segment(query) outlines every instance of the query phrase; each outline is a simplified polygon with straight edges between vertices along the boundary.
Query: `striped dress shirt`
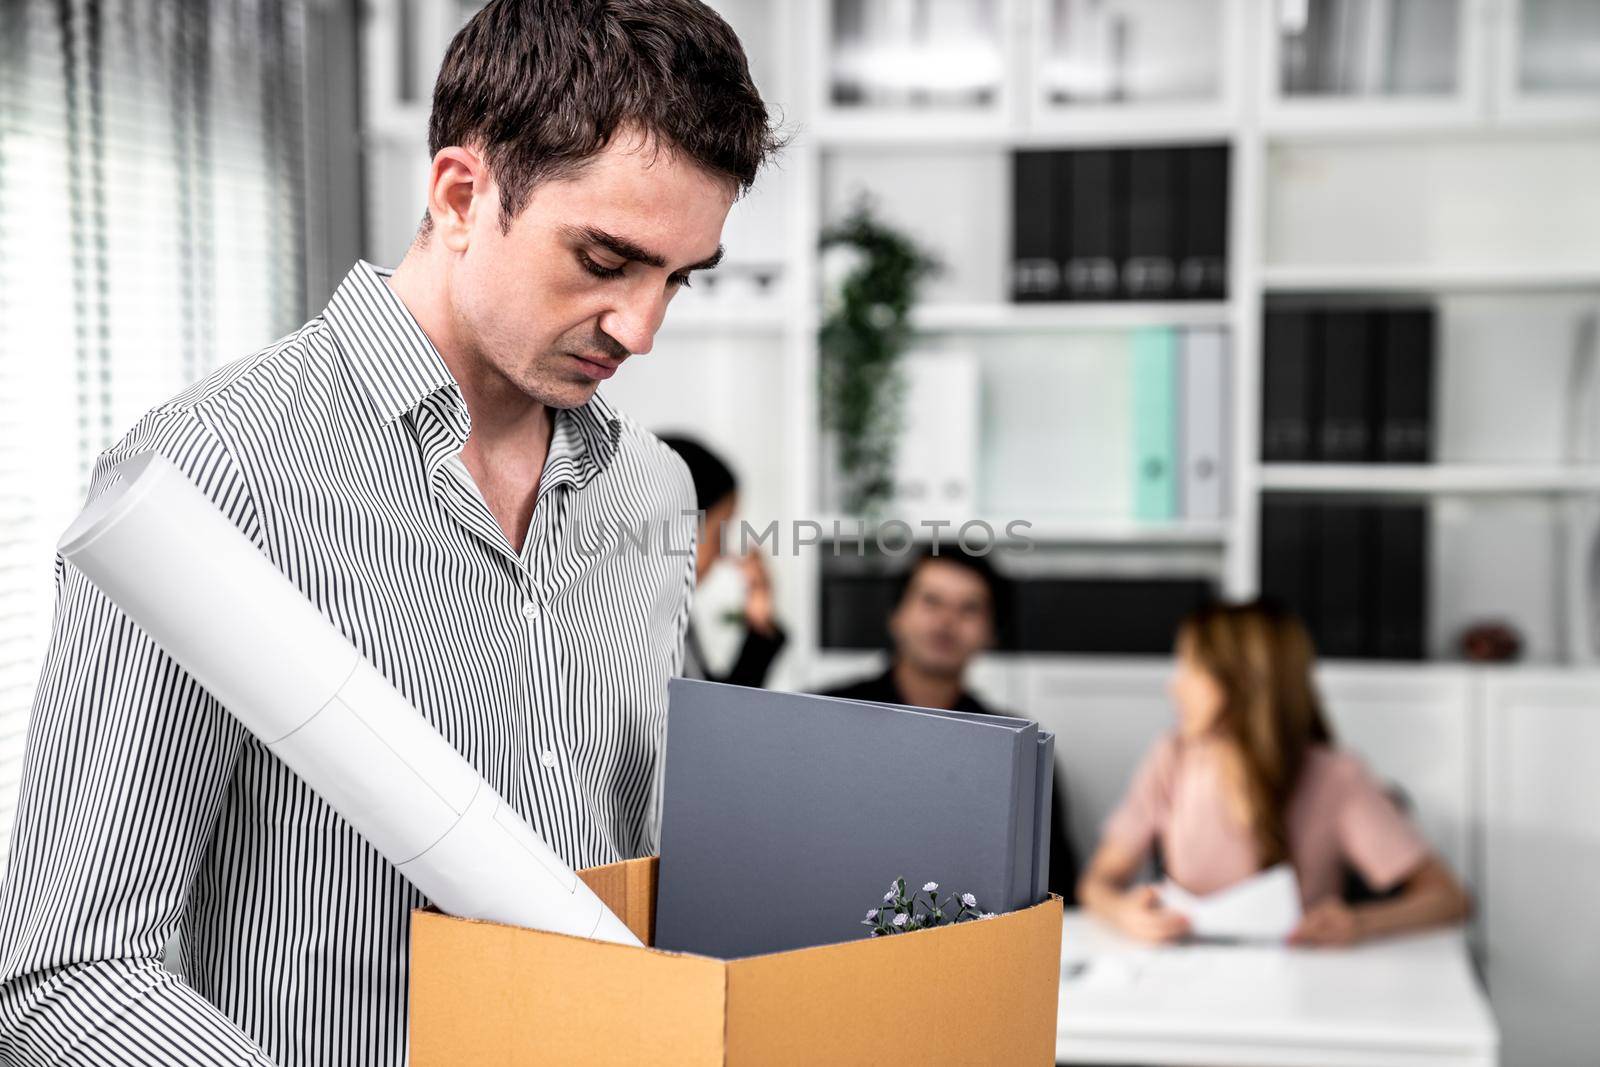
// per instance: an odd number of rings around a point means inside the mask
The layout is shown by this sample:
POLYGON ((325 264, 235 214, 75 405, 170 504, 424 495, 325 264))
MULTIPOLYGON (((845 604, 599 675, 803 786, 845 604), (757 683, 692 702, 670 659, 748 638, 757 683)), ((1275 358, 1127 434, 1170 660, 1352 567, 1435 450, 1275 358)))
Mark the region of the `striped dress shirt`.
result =
MULTIPOLYGON (((558 413, 523 549, 513 550, 459 456, 470 430, 469 413, 449 368, 375 266, 357 262, 320 316, 262 351, 227 365, 147 414, 95 463, 89 497, 102 491, 118 461, 150 449, 171 458, 575 869, 655 853, 667 680, 678 669, 693 580, 693 493, 685 465, 662 444, 596 398, 558 413)), ((406 1060, 409 923, 424 897, 78 571, 57 556, 55 617, 31 718, 8 875, 0 892, 0 1063, 149 1064, 401 1065, 406 1060), (164 946, 178 933, 183 978, 163 967, 164 946)))

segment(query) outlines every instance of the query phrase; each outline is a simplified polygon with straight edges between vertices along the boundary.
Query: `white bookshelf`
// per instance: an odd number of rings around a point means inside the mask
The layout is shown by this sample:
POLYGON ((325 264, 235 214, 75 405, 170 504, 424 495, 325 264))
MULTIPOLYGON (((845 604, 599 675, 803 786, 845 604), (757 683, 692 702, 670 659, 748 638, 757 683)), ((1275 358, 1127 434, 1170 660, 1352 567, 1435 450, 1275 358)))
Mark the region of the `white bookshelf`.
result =
MULTIPOLYGON (((1194 27, 1195 12, 1216 12, 1216 88, 1202 100, 1056 105, 1043 90, 1048 0, 1000 0, 1002 79, 989 107, 879 114, 833 103, 827 92, 830 0, 713 0, 745 41, 757 82, 796 136, 783 156, 729 221, 727 267, 779 267, 780 279, 759 294, 717 288, 683 294, 669 313, 648 363, 606 385, 609 394, 664 428, 697 431, 733 457, 746 477, 745 510, 761 522, 826 516, 817 412, 819 235, 837 175, 867 163, 890 171, 902 159, 907 180, 971 190, 942 220, 961 241, 955 272, 912 313, 918 344, 968 345, 989 368, 1006 363, 1007 346, 1023 339, 1165 326, 1227 329, 1232 351, 1230 513, 1221 521, 1144 524, 1128 518, 1030 516, 1033 537, 1057 545, 1131 554, 1181 551, 1208 557, 1225 593, 1242 597, 1256 591, 1261 492, 1410 494, 1460 509, 1537 497, 1554 507, 1600 490, 1598 469, 1553 455, 1479 456, 1469 447, 1484 413, 1456 420, 1440 463, 1421 467, 1262 464, 1259 460, 1262 312, 1269 301, 1307 298, 1577 300, 1600 293, 1600 199, 1587 192, 1600 159, 1600 89, 1534 94, 1518 88, 1518 0, 1461 0, 1450 91, 1425 98, 1399 93, 1293 96, 1277 89, 1281 5, 1274 0, 1165 0, 1194 27), (1009 207, 977 192, 1009 183, 1009 153, 1017 148, 1222 143, 1231 147, 1228 299, 1219 302, 1009 303, 1002 276, 1009 254, 1009 207), (1510 213, 1502 230, 1479 225, 1486 202, 1510 213), (1392 190, 1401 205, 1386 219, 1377 189, 1392 190)), ((395 242, 372 253, 393 260, 414 226, 425 159, 426 91, 449 34, 470 5, 451 0, 416 0, 414 99, 396 99, 396 5, 378 4, 369 13, 369 136, 373 195, 369 231, 395 242)), ((803 687, 818 676, 818 559, 803 551, 774 560, 774 577, 792 641, 779 682, 803 687)), ((1454 336, 1475 337, 1480 320, 1464 316, 1454 336)), ((1126 0, 1147 14, 1164 0, 1126 0)))
POLYGON ((1028 332, 1058 330, 1122 330, 1150 326, 1210 327, 1229 325, 1233 308, 1225 301, 1164 302, 923 304, 913 309, 912 324, 922 333, 1028 332))
POLYGON ((1188 143, 1198 141, 1226 141, 1238 126, 1207 109, 1186 117, 1182 111, 1168 111, 1140 122, 1115 122, 1115 116, 1103 114, 1082 122, 1048 124, 1035 127, 998 127, 990 125, 958 124, 942 128, 911 125, 876 118, 845 121, 837 119, 823 120, 813 134, 818 147, 825 151, 930 148, 1017 148, 1115 144, 1132 146, 1188 143))
POLYGON ((1271 265, 1263 267, 1262 282, 1267 290, 1276 293, 1368 293, 1545 292, 1569 290, 1589 291, 1600 289, 1600 254, 1591 265, 1552 265, 1544 262, 1480 267, 1448 265, 1434 266, 1388 265, 1271 265))
MULTIPOLYGON (((1600 245, 1574 238, 1557 261, 1527 253, 1476 264, 1446 248, 1446 259, 1278 261, 1269 256, 1273 163, 1284 148, 1440 141, 1467 153, 1512 138, 1542 138, 1556 145, 1600 145, 1600 96, 1565 98, 1558 109, 1516 98, 1515 84, 1496 67, 1508 59, 1496 28, 1512 18, 1501 4, 1462 3, 1456 88, 1440 99, 1289 99, 1271 88, 1277 52, 1272 20, 1278 5, 1262 0, 1226 1, 1221 47, 1230 76, 1215 100, 1197 107, 1125 106, 1043 107, 1031 82, 1039 66, 1037 21, 1045 4, 1023 0, 1006 6, 1014 73, 992 113, 963 117, 842 114, 823 97, 828 4, 791 6, 800 23, 792 35, 813 50, 803 67, 816 79, 798 94, 813 108, 801 121, 813 134, 795 141, 810 174, 820 177, 836 159, 900 152, 987 160, 1019 148, 1226 142, 1232 148, 1229 298, 1206 303, 1013 304, 1002 300, 929 300, 914 310, 913 325, 924 337, 984 338, 1014 334, 1132 329, 1149 326, 1228 327, 1234 352, 1232 513, 1222 522, 1146 524, 1129 521, 1039 522, 1033 532, 1041 541, 1155 551, 1178 545, 1215 551, 1221 585, 1232 596, 1250 595, 1256 589, 1260 493, 1264 491, 1395 494, 1488 501, 1531 496, 1566 497, 1600 490, 1596 470, 1556 460, 1534 463, 1442 462, 1419 467, 1262 464, 1259 460, 1261 321, 1267 299, 1295 295, 1388 295, 1600 293, 1600 263, 1589 250, 1600 245)), ((791 668, 801 680, 809 675, 808 658, 816 657, 815 568, 801 574, 795 630, 803 639, 791 668)), ((819 453, 813 411, 793 431, 806 455, 819 453)), ((816 496, 803 484, 793 490, 797 512, 815 510, 816 496)), ((815 374, 816 349, 798 338, 806 379, 815 374)), ((812 211, 824 197, 820 186, 808 193, 812 211)), ((1000 350, 983 358, 1005 360, 1000 350)))
POLYGON ((1268 490, 1329 493, 1382 493, 1428 495, 1474 495, 1513 496, 1529 494, 1576 494, 1600 492, 1600 467, 1565 464, 1548 465, 1410 464, 1304 464, 1272 463, 1261 465, 1261 488, 1268 490))
MULTIPOLYGON (((1219 546, 1227 541, 1231 525, 1226 521, 1182 520, 1158 522, 1042 515, 1025 520, 1029 525, 1015 529, 1014 536, 1027 539, 1037 546, 1119 546, 1124 545, 1219 546)), ((978 515, 947 521, 940 519, 926 521, 942 523, 941 535, 953 541, 964 521, 976 523, 970 538, 975 547, 983 542, 983 530, 994 531, 996 540, 1004 540, 1011 517, 978 515)), ((817 519, 824 539, 832 539, 837 531, 839 538, 848 539, 864 532, 869 539, 879 527, 896 520, 868 523, 856 517, 830 514, 817 519)), ((916 531, 926 541, 928 531, 924 528, 916 531)))

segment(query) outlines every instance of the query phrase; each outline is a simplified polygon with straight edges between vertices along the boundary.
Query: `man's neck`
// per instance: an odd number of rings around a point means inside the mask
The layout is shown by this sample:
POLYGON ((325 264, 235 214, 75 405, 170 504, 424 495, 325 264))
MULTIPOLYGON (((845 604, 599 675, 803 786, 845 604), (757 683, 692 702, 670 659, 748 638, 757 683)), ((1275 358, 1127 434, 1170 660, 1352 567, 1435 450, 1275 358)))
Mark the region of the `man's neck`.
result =
POLYGON ((458 385, 472 422, 469 449, 491 468, 501 469, 515 456, 524 467, 529 459, 538 458, 530 476, 537 478, 553 429, 553 414, 547 406, 530 397, 474 351, 456 331, 442 279, 434 276, 432 266, 413 248, 386 281, 433 344, 458 385))
POLYGON ((520 552, 538 496, 538 489, 553 432, 554 414, 548 406, 529 397, 465 344, 454 328, 443 279, 431 274, 431 266, 413 249, 386 281, 433 344, 458 385, 472 424, 460 456, 511 547, 520 552))
POLYGON ((960 675, 949 676, 933 674, 921 670, 904 660, 898 660, 892 670, 892 676, 899 693, 909 705, 952 711, 960 702, 963 692, 960 675))

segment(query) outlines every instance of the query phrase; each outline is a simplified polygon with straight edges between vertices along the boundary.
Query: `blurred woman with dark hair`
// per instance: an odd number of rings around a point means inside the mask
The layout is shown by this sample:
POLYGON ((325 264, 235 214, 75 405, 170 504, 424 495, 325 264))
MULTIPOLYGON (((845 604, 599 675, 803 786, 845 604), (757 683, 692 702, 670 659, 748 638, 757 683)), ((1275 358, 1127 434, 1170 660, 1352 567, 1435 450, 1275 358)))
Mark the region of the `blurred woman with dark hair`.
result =
POLYGON ((1148 752, 1120 806, 1106 822, 1100 844, 1079 885, 1083 904, 1134 936, 1153 941, 1174 940, 1188 933, 1185 918, 1163 906, 1154 886, 1129 887, 1152 850, 1158 845, 1166 876, 1192 894, 1210 894, 1284 861, 1293 864, 1306 911, 1291 941, 1312 944, 1345 944, 1389 933, 1462 920, 1470 903, 1459 882, 1354 755, 1336 748, 1312 681, 1313 647, 1303 624, 1288 611, 1257 603, 1203 607, 1180 624, 1171 689, 1180 723, 1148 752), (1347 864, 1386 899, 1352 905, 1340 896, 1347 864))
MULTIPOLYGON (((770 579, 763 561, 756 552, 746 552, 736 558, 746 587, 742 618, 745 632, 736 659, 726 675, 713 675, 708 669, 692 619, 685 635, 684 676, 762 688, 772 664, 786 642, 786 634, 776 620, 770 579)), ((684 460, 693 481, 701 524, 696 537, 696 583, 701 582, 724 554, 725 532, 738 510, 738 482, 730 467, 706 446, 686 436, 661 435, 661 440, 684 460)))

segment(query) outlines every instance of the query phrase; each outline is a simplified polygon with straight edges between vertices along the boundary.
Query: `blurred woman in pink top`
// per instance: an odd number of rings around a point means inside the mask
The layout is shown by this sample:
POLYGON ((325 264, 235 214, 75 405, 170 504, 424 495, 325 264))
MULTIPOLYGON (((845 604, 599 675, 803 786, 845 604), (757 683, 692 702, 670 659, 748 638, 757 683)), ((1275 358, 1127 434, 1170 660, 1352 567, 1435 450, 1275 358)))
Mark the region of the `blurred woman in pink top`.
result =
POLYGON ((1273 607, 1252 603, 1206 607, 1185 620, 1178 631, 1176 668, 1170 686, 1180 722, 1147 753, 1122 803, 1106 822, 1100 845, 1079 883, 1082 904, 1136 937, 1153 941, 1177 940, 1188 932, 1184 917, 1163 907, 1154 887, 1130 885, 1157 843, 1167 877, 1194 894, 1210 894, 1284 861, 1293 863, 1306 909, 1292 942, 1338 945, 1408 929, 1459 921, 1469 912, 1469 900, 1461 885, 1353 754, 1336 749, 1311 680, 1313 646, 1300 620, 1273 607), (1340 898, 1346 864, 1379 893, 1400 887, 1392 898, 1353 906, 1340 898))

